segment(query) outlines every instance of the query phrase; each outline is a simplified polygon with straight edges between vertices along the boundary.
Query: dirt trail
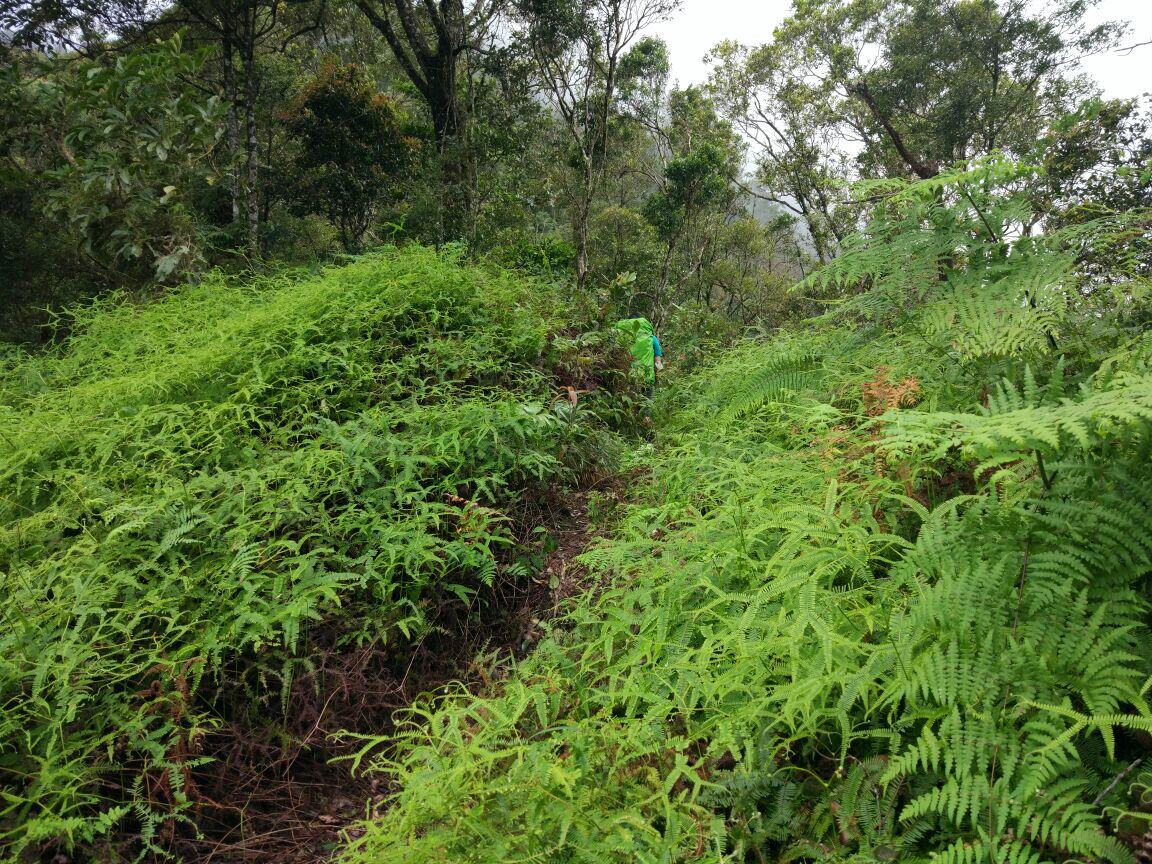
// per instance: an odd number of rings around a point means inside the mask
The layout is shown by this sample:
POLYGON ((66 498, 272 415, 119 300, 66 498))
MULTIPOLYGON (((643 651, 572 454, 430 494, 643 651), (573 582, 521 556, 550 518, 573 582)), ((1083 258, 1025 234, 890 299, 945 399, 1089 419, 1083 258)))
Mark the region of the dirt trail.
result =
MULTIPOLYGON (((332 764, 331 759, 357 749, 355 740, 341 744, 330 736, 344 729, 378 736, 388 731, 393 713, 426 693, 458 680, 479 691, 499 676, 510 659, 526 655, 543 635, 544 625, 569 599, 596 588, 586 568, 575 560, 600 533, 589 512, 593 496, 611 505, 623 500, 627 477, 613 475, 533 505, 531 512, 518 513, 517 524, 529 526, 521 541, 540 540, 532 531, 543 525, 551 539, 538 574, 530 578, 498 580, 466 605, 452 596, 438 598, 435 629, 400 658, 379 648, 350 651, 338 649, 335 633, 314 635, 323 662, 313 675, 303 675, 293 683, 285 726, 266 730, 259 741, 235 727, 208 738, 202 751, 214 760, 198 772, 196 782, 201 804, 197 818, 204 837, 173 839, 174 851, 189 864, 309 864, 327 859, 339 847, 341 835, 386 801, 391 791, 386 776, 354 777, 343 762, 332 764)), ((280 705, 269 704, 269 715, 280 713, 280 705)))
POLYGON ((548 530, 556 545, 547 554, 540 574, 533 579, 536 589, 528 594, 520 607, 518 617, 522 627, 519 643, 514 649, 517 656, 525 655, 544 633, 541 625, 563 608, 565 602, 599 587, 585 566, 576 560, 601 533, 602 529, 596 527, 590 513, 590 495, 597 495, 614 504, 623 499, 623 478, 614 475, 610 480, 584 490, 571 492, 552 514, 548 530))

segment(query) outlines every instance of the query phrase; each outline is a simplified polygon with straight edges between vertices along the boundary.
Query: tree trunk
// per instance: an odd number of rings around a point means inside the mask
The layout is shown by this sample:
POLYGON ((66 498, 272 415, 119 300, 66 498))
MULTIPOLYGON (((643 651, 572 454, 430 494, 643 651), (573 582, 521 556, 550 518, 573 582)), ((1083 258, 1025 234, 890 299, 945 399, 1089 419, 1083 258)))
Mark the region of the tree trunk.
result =
POLYGON ((586 175, 585 191, 576 208, 573 221, 573 232, 576 246, 575 265, 577 288, 583 290, 587 280, 588 227, 593 191, 590 176, 586 175))
POLYGON ((355 0, 355 4, 386 40, 401 68, 427 105, 432 122, 443 187, 439 222, 441 239, 456 239, 469 237, 468 225, 473 217, 475 172, 468 134, 467 113, 460 102, 457 77, 459 58, 469 46, 470 32, 460 0, 426 0, 421 8, 411 0, 355 0), (427 13, 427 21, 422 25, 419 9, 427 13))
POLYGON ((670 278, 671 266, 677 240, 671 237, 667 242, 661 265, 660 275, 652 299, 652 307, 649 311, 649 315, 655 326, 660 327, 663 322, 663 304, 667 291, 670 278))
POLYGON ((231 40, 225 40, 222 54, 223 58, 223 67, 222 72, 224 96, 226 104, 226 144, 229 162, 227 176, 228 187, 231 199, 232 224, 239 222, 241 213, 241 200, 240 159, 239 126, 237 114, 238 95, 235 78, 233 46, 231 40))
POLYGON ((243 56, 244 72, 245 106, 246 152, 245 169, 245 199, 248 237, 247 246, 249 254, 254 262, 261 257, 259 234, 260 217, 259 198, 259 145, 256 114, 257 85, 255 71, 255 59, 253 50, 246 50, 243 56))
POLYGON ((922 179, 928 179, 935 176, 939 173, 938 168, 919 159, 909 150, 898 130, 894 127, 889 118, 882 110, 865 82, 861 80, 849 87, 849 92, 859 97, 877 122, 879 122, 898 154, 916 176, 922 179))
POLYGON ((429 104, 443 187, 440 220, 442 240, 454 240, 467 237, 474 204, 473 186, 475 174, 468 145, 466 117, 460 106, 455 58, 448 52, 441 52, 435 63, 429 66, 429 104))

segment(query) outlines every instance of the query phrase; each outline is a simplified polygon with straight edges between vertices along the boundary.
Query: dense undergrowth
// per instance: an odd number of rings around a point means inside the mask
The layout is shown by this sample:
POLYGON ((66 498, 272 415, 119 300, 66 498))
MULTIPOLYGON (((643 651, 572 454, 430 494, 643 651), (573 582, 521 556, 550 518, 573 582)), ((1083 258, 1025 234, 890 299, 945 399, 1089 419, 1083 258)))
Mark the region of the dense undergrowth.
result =
POLYGON ((337 647, 397 652, 428 630, 431 611, 451 597, 468 598, 497 575, 523 576, 506 507, 610 458, 611 442, 602 422, 617 405, 603 388, 575 405, 556 397, 557 382, 595 390, 596 376, 614 374, 587 349, 596 334, 564 337, 573 315, 550 289, 508 276, 460 266, 449 256, 412 248, 384 252, 317 274, 266 276, 243 283, 215 278, 144 305, 116 299, 76 313, 69 339, 47 354, 10 358, 0 388, 0 568, 4 600, 0 644, 0 850, 78 847, 86 855, 102 835, 138 834, 146 851, 168 843, 174 819, 192 820, 200 797, 193 780, 204 736, 226 723, 274 723, 296 678, 318 682, 310 634, 320 627, 337 647))
MULTIPOLYGON (((1147 286, 1150 213, 1092 211, 1042 232, 1018 181, 1032 170, 995 159, 925 181, 870 187, 875 215, 832 263, 796 287, 830 311, 798 327, 730 347, 660 394, 657 446, 634 449, 651 478, 584 558, 601 589, 574 602, 534 651, 479 694, 462 686, 414 705, 347 761, 391 791, 340 854, 346 862, 658 862, 875 861, 1016 864, 1135 861, 1126 836, 1149 822, 1150 678, 1148 576, 1152 569, 1152 359, 1147 286)), ((57 351, 8 361, 1 401, 4 627, 0 634, 2 841, 9 852, 93 847, 102 835, 139 833, 144 854, 168 848, 175 819, 195 820, 203 738, 223 722, 270 723, 300 678, 316 681, 314 632, 341 646, 399 652, 431 628, 436 609, 532 568, 509 527, 515 503, 611 461, 621 442, 608 431, 641 418, 607 338, 571 327, 573 313, 552 291, 420 249, 385 252, 318 275, 267 277, 242 286, 217 279, 143 306, 120 302, 78 314, 73 336, 57 351)))
POLYGON ((406 730, 364 750, 363 765, 390 775, 400 789, 391 806, 344 854, 348 862, 668 862, 673 861, 1132 862, 1121 834, 1141 822, 1126 779, 1148 748, 1150 659, 1146 578, 1152 567, 1152 347, 1144 325, 1146 214, 1103 217, 1048 236, 1020 230, 1029 208, 1010 191, 1020 168, 994 163, 919 184, 891 184, 868 231, 848 243, 843 258, 801 287, 834 301, 834 311, 792 333, 735 347, 665 397, 664 445, 650 458, 653 482, 608 540, 584 555, 612 586, 573 607, 568 620, 495 691, 480 699, 462 691, 413 709, 406 730))

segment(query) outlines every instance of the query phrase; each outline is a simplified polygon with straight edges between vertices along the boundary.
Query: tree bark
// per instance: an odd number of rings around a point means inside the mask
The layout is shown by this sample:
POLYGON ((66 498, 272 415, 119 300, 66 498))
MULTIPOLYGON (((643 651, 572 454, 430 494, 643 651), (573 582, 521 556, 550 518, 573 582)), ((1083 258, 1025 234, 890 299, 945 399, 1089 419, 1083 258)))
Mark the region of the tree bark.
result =
POLYGON ((173 8, 183 10, 189 17, 179 23, 191 23, 209 32, 222 48, 222 94, 226 103, 226 136, 230 159, 228 188, 232 198, 232 219, 234 226, 244 219, 246 238, 244 246, 254 262, 261 256, 259 227, 262 222, 259 127, 257 101, 260 85, 257 67, 258 53, 264 45, 279 43, 280 52, 296 37, 319 25, 325 4, 311 0, 176 0, 173 8), (313 21, 285 37, 277 29, 281 16, 289 6, 315 6, 313 21))
POLYGON ((222 58, 223 64, 222 73, 224 98, 226 105, 226 141, 229 163, 227 176, 231 202, 232 224, 239 222, 240 218, 242 196, 239 164, 240 160, 239 125, 237 113, 238 96, 235 79, 233 42, 226 38, 223 42, 222 58))
POLYGON ((244 72, 246 149, 245 168, 245 197, 247 228, 247 246, 249 254, 255 262, 261 257, 259 233, 260 220, 259 179, 259 145, 256 115, 256 100, 258 93, 258 84, 256 80, 254 51, 249 49, 254 46, 247 46, 243 56, 244 72))
POLYGON ((443 48, 428 65, 429 91, 429 104, 443 188, 440 224, 442 239, 448 240, 466 237, 473 213, 475 172, 468 139, 467 116, 460 102, 457 75, 457 62, 453 53, 443 48))
POLYGON ((592 200, 595 194, 596 182, 591 161, 587 161, 581 197, 576 206, 573 222, 573 231, 576 249, 575 261, 576 281, 578 289, 583 289, 586 283, 588 270, 587 260, 588 254, 588 239, 592 200))

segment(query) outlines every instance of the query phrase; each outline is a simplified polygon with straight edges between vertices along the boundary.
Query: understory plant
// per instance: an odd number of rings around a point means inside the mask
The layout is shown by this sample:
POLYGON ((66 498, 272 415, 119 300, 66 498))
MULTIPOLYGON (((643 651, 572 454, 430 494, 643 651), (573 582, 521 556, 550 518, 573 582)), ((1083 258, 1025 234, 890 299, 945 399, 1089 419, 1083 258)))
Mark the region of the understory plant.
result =
POLYGON ((1016 189, 1022 168, 995 161, 925 181, 871 190, 882 199, 869 230, 848 243, 843 257, 800 287, 834 302, 834 312, 773 338, 728 350, 666 398, 665 445, 650 458, 651 482, 615 533, 583 556, 611 587, 573 606, 566 622, 490 694, 449 692, 412 710, 407 728, 364 749, 360 766, 389 775, 399 791, 345 852, 347 862, 622 862, 875 861, 1022 864, 1136 861, 1109 814, 1134 810, 1124 778, 1152 732, 1147 577, 1152 568, 1152 343, 1144 329, 1144 273, 1128 251, 1147 223, 1147 214, 1106 214, 1073 230, 1043 234, 1016 189))
POLYGON ((609 449, 594 413, 572 414, 551 373, 566 362, 550 336, 565 321, 550 289, 515 277, 462 266, 450 255, 414 247, 372 254, 344 267, 239 280, 215 276, 145 305, 113 298, 74 313, 68 340, 43 355, 6 358, 0 392, 0 619, 0 854, 56 847, 83 850, 112 831, 141 837, 144 850, 159 850, 175 819, 193 820, 198 799, 193 776, 202 759, 201 741, 238 708, 215 698, 250 688, 254 715, 274 714, 298 670, 308 669, 311 629, 336 630, 339 646, 398 650, 427 631, 434 598, 473 596, 509 558, 511 505, 595 463, 609 449), (229 681, 230 670, 244 667, 249 681, 229 681))

